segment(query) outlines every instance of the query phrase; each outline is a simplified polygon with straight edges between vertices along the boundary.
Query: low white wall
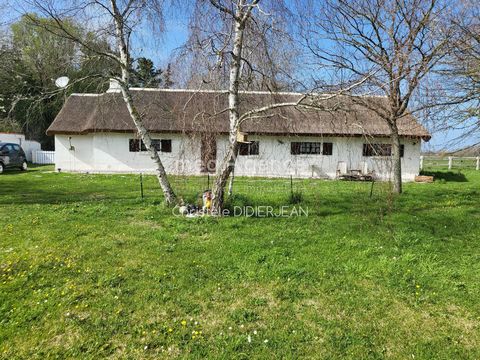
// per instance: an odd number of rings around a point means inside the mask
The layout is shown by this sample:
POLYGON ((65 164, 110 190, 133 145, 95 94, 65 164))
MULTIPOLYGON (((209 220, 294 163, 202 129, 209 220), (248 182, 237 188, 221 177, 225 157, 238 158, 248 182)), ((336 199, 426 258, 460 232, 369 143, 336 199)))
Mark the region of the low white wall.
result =
POLYGON ((6 133, 0 132, 0 142, 4 142, 13 143, 21 145, 25 141, 25 137, 23 134, 17 133, 6 133))
MULTIPOLYGON (((360 169, 365 161, 369 171, 374 170, 377 177, 386 180, 391 179, 391 161, 389 157, 363 157, 362 152, 365 139, 358 137, 292 137, 270 136, 249 136, 249 140, 259 140, 259 155, 247 156, 238 156, 235 173, 240 176, 252 176, 281 177, 285 176, 335 178, 339 161, 345 162, 348 169, 360 169), (326 142, 333 142, 333 154, 329 156, 325 155, 290 155, 291 141, 326 142)), ((64 171, 97 172, 116 173, 141 172, 150 173, 154 171, 154 165, 147 152, 129 152, 129 139, 135 138, 133 134, 113 133, 99 133, 95 134, 69 136, 67 135, 55 135, 55 167, 64 171)), ((152 134, 153 139, 172 139, 172 153, 160 153, 167 173, 185 175, 201 175, 201 150, 199 138, 193 139, 181 134, 152 134)), ((419 164, 421 141, 417 139, 401 139, 405 147, 402 162, 403 180, 412 181, 419 171, 419 164)), ((223 158, 228 145, 227 136, 218 136, 217 141, 217 168, 223 158)), ((369 143, 389 143, 389 138, 368 139, 369 143)))
POLYGON ((39 142, 30 140, 25 140, 25 142, 21 145, 24 150, 26 154, 27 160, 28 161, 32 162, 33 160, 34 153, 41 150, 41 145, 39 142))

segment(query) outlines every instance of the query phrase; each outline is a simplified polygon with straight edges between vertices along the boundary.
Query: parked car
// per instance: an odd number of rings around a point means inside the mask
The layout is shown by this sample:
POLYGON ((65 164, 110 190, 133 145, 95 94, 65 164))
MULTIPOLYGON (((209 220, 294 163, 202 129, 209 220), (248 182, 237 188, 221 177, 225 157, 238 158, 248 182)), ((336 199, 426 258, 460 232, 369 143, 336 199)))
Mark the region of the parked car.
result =
POLYGON ((12 143, 0 143, 0 173, 7 169, 16 168, 25 171, 27 170, 27 164, 25 152, 23 150, 20 145, 12 143))

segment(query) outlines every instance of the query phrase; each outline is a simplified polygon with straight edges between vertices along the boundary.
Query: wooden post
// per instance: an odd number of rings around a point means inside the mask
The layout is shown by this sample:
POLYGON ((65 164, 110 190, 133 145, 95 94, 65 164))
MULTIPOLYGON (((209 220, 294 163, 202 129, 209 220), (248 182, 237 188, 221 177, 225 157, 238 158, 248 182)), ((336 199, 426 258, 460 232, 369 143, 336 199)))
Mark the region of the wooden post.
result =
POLYGON ((290 175, 290 183, 291 197, 293 200, 293 177, 294 176, 290 175))
POLYGON ((424 155, 420 156, 420 170, 423 170, 424 156, 422 156, 424 155))
POLYGON ((452 168, 453 158, 454 157, 450 156, 448 158, 448 170, 451 170, 452 168))
POLYGON ((480 156, 477 156, 476 159, 476 170, 480 170, 480 156))

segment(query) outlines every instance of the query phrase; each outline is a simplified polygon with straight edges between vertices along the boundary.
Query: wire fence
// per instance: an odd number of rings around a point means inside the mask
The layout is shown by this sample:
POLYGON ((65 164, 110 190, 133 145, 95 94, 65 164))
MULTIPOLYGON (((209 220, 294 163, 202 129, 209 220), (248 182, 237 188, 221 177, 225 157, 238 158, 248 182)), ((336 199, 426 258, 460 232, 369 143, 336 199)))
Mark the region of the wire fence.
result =
MULTIPOLYGON (((163 203, 164 197, 156 176, 143 174, 89 174, 55 173, 54 177, 59 176, 58 180, 52 181, 52 170, 41 171, 43 165, 36 165, 36 173, 32 175, 33 181, 22 184, 22 192, 14 191, 18 186, 16 182, 4 182, 0 191, 0 195, 5 194, 9 196, 0 196, 0 204, 23 203, 35 204, 46 203, 64 204, 86 202, 119 201, 135 201, 144 200, 158 204, 163 203)), ((309 178, 296 178, 292 177, 276 178, 235 177, 232 196, 226 193, 226 201, 233 199, 247 205, 284 205, 303 202, 311 204, 330 202, 336 202, 340 199, 363 202, 373 197, 378 198, 387 195, 392 183, 386 182, 348 181, 350 182, 309 178)), ((194 176, 174 176, 170 175, 169 180, 179 200, 187 204, 201 205, 203 192, 213 189, 214 175, 194 176)), ((14 177, 18 173, 12 172, 10 176, 14 177)))
MULTIPOLYGON (((331 180, 307 178, 296 178, 292 177, 278 178, 235 177, 232 194, 226 194, 227 200, 233 198, 246 204, 276 204, 295 203, 303 201, 314 202, 321 199, 336 198, 341 197, 350 198, 354 195, 363 198, 369 198, 380 194, 385 195, 391 186, 389 182, 348 182, 348 184, 339 185, 339 181, 331 180)), ((179 199, 185 203, 192 204, 201 204, 202 196, 205 191, 213 188, 214 175, 205 175, 203 176, 169 176, 171 185, 179 199)), ((162 194, 155 176, 147 175, 138 175, 136 187, 139 195, 146 199, 159 198, 162 194)))

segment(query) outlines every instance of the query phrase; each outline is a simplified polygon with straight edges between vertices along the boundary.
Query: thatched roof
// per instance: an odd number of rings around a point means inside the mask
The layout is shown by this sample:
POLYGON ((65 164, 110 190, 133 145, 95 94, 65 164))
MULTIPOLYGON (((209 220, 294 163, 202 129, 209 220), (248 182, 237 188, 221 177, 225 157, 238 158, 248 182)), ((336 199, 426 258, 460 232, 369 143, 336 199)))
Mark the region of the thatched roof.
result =
MULTIPOLYGON (((381 97, 359 97, 355 99, 343 95, 328 99, 308 98, 303 102, 322 106, 324 110, 310 109, 290 106, 275 109, 245 121, 241 126, 241 130, 250 134, 293 135, 316 136, 320 135, 333 136, 388 136, 390 132, 386 122, 373 111, 366 108, 365 103, 370 107, 381 107, 387 100, 381 97)), ((132 90, 135 105, 143 117, 144 123, 148 130, 158 133, 173 132, 205 132, 228 133, 229 126, 228 113, 228 93, 224 91, 212 91, 137 89, 132 90)), ((69 97, 61 110, 47 131, 47 135, 60 134, 83 134, 95 132, 137 132, 120 92, 102 94, 73 94, 69 97)), ((266 92, 243 92, 240 101, 241 114, 256 107, 285 102, 296 102, 302 94, 292 93, 271 94, 266 92)), ((426 129, 415 120, 413 116, 408 115, 398 121, 399 134, 403 136, 430 139, 430 135, 426 129)))

